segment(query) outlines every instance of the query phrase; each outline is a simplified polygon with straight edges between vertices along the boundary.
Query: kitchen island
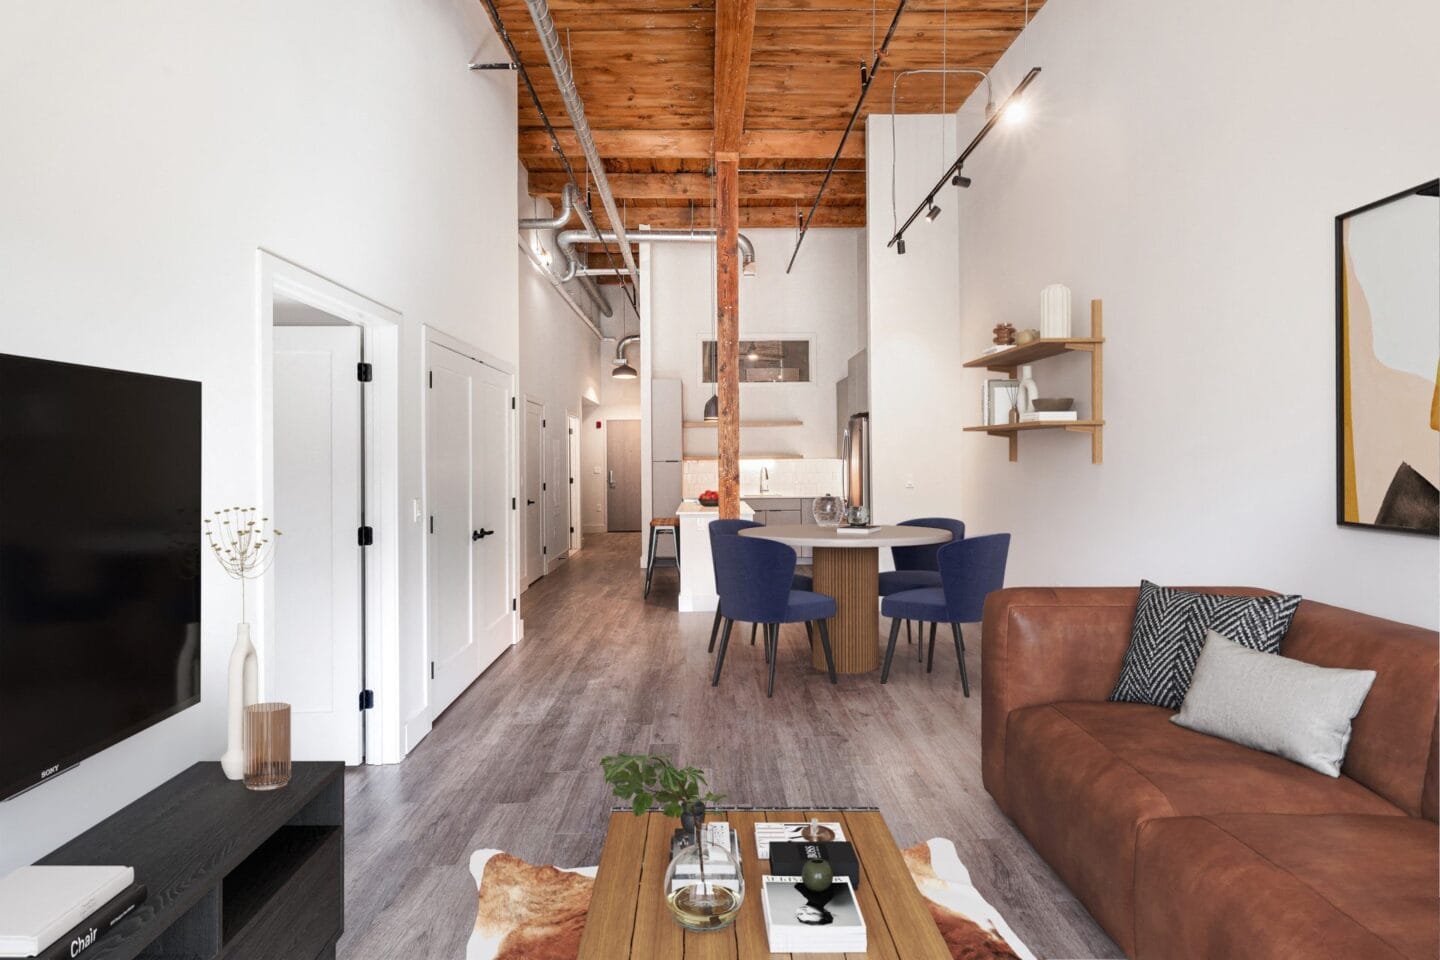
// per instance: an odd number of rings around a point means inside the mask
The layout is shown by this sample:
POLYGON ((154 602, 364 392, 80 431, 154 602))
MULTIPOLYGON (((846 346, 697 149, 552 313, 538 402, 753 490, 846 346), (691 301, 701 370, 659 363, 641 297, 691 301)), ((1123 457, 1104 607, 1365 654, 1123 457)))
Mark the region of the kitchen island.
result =
MULTIPOLYGON (((719 516, 719 508, 702 506, 695 500, 684 500, 677 509, 681 547, 680 587, 678 606, 679 612, 714 611, 718 605, 710 547, 708 525, 719 516)), ((743 499, 740 504, 741 519, 753 520, 757 512, 743 499)))

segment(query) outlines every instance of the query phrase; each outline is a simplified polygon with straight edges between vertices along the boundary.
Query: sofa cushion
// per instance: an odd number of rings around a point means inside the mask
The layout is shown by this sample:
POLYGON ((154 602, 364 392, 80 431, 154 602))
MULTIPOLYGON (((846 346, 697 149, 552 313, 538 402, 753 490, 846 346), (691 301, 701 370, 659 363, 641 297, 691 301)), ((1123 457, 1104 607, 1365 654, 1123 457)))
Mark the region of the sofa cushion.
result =
POLYGON ((1130 645, 1118 678, 1109 698, 1113 701, 1143 703, 1177 710, 1183 702, 1209 629, 1245 647, 1265 653, 1277 653, 1301 599, 1294 595, 1249 596, 1186 591, 1142 581, 1133 622, 1130 645))
POLYGON ((1134 955, 1145 960, 1245 957, 1249 960, 1292 958, 1434 958, 1440 941, 1440 902, 1436 896, 1440 836, 1434 823, 1416 818, 1383 816, 1242 814, 1153 820, 1141 826, 1136 857, 1134 886, 1143 892, 1136 909, 1134 955))
POLYGON ((1351 813, 1401 817, 1402 811, 1348 777, 1332 779, 1283 759, 1173 725, 1168 710, 1139 704, 1068 702, 1023 708, 1010 714, 1006 738, 1006 811, 1112 937, 1128 952, 1133 952, 1134 848, 1138 825, 1155 818, 1232 813, 1351 813))

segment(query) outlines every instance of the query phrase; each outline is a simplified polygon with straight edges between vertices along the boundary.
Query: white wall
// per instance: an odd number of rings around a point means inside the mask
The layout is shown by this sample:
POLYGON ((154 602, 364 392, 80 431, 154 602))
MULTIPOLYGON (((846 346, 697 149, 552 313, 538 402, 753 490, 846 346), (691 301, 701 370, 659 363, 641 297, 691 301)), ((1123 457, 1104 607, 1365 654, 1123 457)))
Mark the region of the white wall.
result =
MULTIPOLYGON (((936 198, 943 211, 936 223, 919 219, 907 235, 907 253, 902 256, 886 245, 893 232, 891 206, 891 116, 872 114, 867 121, 868 324, 873 510, 874 520, 889 523, 920 516, 962 516, 959 478, 961 447, 958 431, 966 397, 958 371, 960 362, 959 299, 954 267, 958 251, 953 204, 945 195, 936 198)), ((955 157, 955 119, 950 115, 901 115, 895 127, 896 213, 901 224, 955 157)))
MULTIPOLYGON (((409 0, 359 4, 322 0, 300 5, 269 0, 234 7, 158 0, 140 7, 88 1, 64 5, 8 4, 0 18, 0 116, 6 117, 6 147, 0 151, 0 271, 0 351, 195 379, 204 383, 203 505, 252 501, 261 485, 257 249, 263 247, 402 312, 401 515, 420 496, 421 324, 431 324, 512 363, 517 362, 515 81, 512 73, 469 73, 464 64, 491 32, 481 8, 468 0, 409 0)), ((237 586, 208 565, 203 576, 203 702, 85 762, 76 770, 0 807, 0 872, 35 858, 197 760, 217 758, 223 746, 223 680, 239 614, 237 586)), ((420 526, 401 529, 402 714, 425 709, 420 526)))
MULTIPOLYGON (((1437 623, 1437 544, 1431 539, 1335 526, 1335 346, 1333 216, 1426 180, 1440 172, 1440 130, 1433 98, 1440 85, 1440 4, 1408 0, 1383 7, 1328 0, 1302 5, 1219 0, 1202 6, 1125 0, 1056 0, 1046 6, 996 68, 997 94, 1009 90, 1032 64, 1041 66, 1028 127, 985 142, 967 169, 976 182, 964 195, 959 228, 964 352, 972 355, 987 345, 994 322, 1037 325, 1040 286, 1058 280, 1073 289, 1078 329, 1083 332, 1092 296, 1106 302, 1105 463, 1091 466, 1087 439, 1058 432, 1021 438, 1018 464, 1009 464, 1002 440, 966 434, 963 482, 967 521, 975 531, 1012 531, 1010 584, 1192 583, 1264 585, 1412 623, 1437 623)), ((1042 395, 1084 390, 1083 360, 1035 368, 1042 395)), ((970 102, 961 129, 977 129, 978 104, 970 102)), ((978 397, 981 375, 974 375, 964 394, 978 397)))
MULTIPOLYGON (((811 383, 745 383, 740 386, 741 419, 802 419, 804 428, 749 428, 742 430, 742 453, 791 453, 814 458, 836 456, 835 383, 846 375, 846 361, 862 347, 860 328, 864 302, 864 230, 818 228, 810 233, 790 275, 784 272, 795 242, 793 229, 745 229, 755 247, 757 276, 740 278, 740 339, 812 338, 811 383)), ((681 378, 684 420, 700 420, 714 384, 701 384, 701 341, 713 337, 713 248, 706 244, 650 244, 652 308, 650 362, 654 378, 681 378)), ((685 453, 714 456, 717 432, 712 429, 685 430, 685 453)))
MULTIPOLYGON (((608 363, 602 372, 599 350, 600 339, 523 252, 518 259, 519 289, 519 381, 521 394, 538 399, 543 405, 551 441, 564 442, 567 413, 581 417, 585 401, 596 402, 601 397, 601 373, 608 377, 608 363)), ((552 216, 549 201, 529 199, 524 168, 518 171, 521 216, 552 216)), ((547 556, 552 560, 568 551, 569 531, 552 526, 546 532, 547 556)), ((552 231, 520 231, 520 242, 530 244, 535 233, 540 233, 557 266, 564 265, 555 246, 552 231)), ((584 307, 588 304, 572 282, 568 287, 577 303, 584 307)), ((525 443, 525 418, 520 418, 522 451, 525 443)), ((582 461, 577 478, 586 473, 582 441, 582 461)), ((593 321, 601 320, 592 309, 588 314, 593 321)), ((521 543, 526 542, 522 524, 521 543)), ((578 529, 582 518, 574 518, 578 529)))

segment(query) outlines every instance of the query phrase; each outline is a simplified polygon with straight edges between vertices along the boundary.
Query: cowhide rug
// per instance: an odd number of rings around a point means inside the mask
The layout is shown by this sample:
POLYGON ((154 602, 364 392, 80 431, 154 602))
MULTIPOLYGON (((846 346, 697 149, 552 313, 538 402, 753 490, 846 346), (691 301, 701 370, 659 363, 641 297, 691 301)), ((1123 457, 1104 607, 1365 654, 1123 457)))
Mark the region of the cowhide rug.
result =
MULTIPOLYGON (((596 869, 591 867, 570 870, 532 865, 501 851, 486 849, 473 854, 470 866, 479 890, 477 919, 467 949, 467 960, 572 960, 577 956, 596 869)), ((974 887, 950 840, 935 838, 902 851, 910 871, 955 960, 1036 960, 1000 915, 974 887)))

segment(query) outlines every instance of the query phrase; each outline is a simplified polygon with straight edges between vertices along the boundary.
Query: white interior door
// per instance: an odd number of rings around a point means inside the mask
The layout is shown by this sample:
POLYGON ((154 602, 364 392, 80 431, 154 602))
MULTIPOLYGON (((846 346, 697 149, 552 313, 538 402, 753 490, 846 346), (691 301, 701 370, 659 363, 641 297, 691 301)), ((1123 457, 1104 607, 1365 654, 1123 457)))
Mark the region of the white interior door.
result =
POLYGON ((545 422, 543 406, 537 401, 527 398, 525 405, 523 498, 521 502, 525 541, 525 586, 530 585, 545 574, 544 535, 544 431, 545 422))
POLYGON ((511 644, 511 530, 506 475, 511 433, 509 377, 496 369, 432 343, 427 414, 427 501, 429 508, 429 633, 432 679, 432 715, 439 715, 511 644))
POLYGON ((568 522, 569 526, 569 548, 572 553, 579 552, 582 544, 582 520, 583 516, 582 503, 580 422, 577 417, 567 416, 568 450, 567 466, 569 498, 568 522))
POLYGON ((546 507, 545 528, 545 558, 547 572, 552 569, 557 561, 564 560, 568 551, 568 513, 569 499, 566 478, 568 448, 565 433, 557 428, 549 428, 547 419, 545 430, 545 450, 546 458, 543 482, 543 499, 546 507))
POLYGON ((335 326, 276 327, 273 332, 274 519, 283 533, 276 558, 274 664, 275 699, 292 705, 292 756, 298 760, 341 760, 353 766, 363 759, 363 725, 359 699, 364 683, 362 657, 362 557, 356 534, 362 518, 362 385, 356 377, 363 337, 360 328, 347 324, 335 326))

